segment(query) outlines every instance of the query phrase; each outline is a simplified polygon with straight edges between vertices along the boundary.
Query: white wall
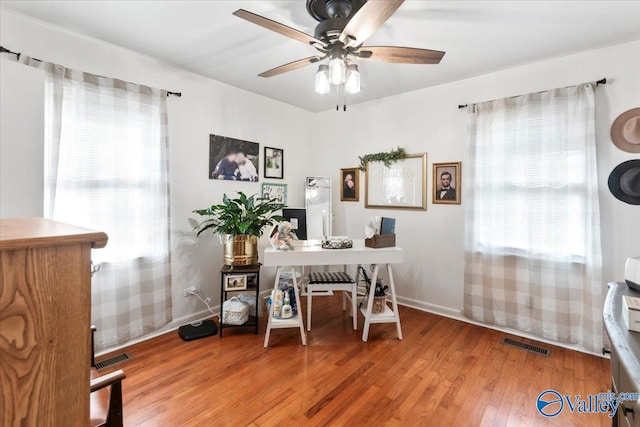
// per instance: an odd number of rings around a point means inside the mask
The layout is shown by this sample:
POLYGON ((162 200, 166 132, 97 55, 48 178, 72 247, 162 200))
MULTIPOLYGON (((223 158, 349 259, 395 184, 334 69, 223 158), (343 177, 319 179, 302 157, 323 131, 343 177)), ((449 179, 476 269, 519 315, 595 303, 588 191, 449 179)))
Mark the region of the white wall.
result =
MULTIPOLYGON (((609 132, 612 121, 622 112, 640 105, 640 54, 640 41, 550 60, 349 107, 346 113, 333 110, 317 114, 316 120, 316 162, 318 175, 332 176, 337 182, 340 168, 356 166, 360 155, 403 147, 410 153, 428 152, 428 210, 424 212, 364 209, 364 203, 340 202, 336 193, 334 233, 363 238, 365 221, 371 214, 397 217, 397 243, 406 250, 405 264, 394 270, 398 286, 398 292, 404 302, 453 315, 459 314, 463 299, 465 171, 464 167, 467 162, 466 133, 467 111, 457 109, 457 105, 495 99, 606 78, 610 83, 597 89, 597 150, 599 175, 603 250, 604 282, 623 279, 625 257, 640 254, 640 207, 622 203, 611 195, 607 186, 607 178, 614 166, 625 160, 639 157, 620 151, 610 141, 609 132), (431 204, 432 162, 462 161, 462 205, 435 205, 431 204)), ((361 201, 364 197, 364 180, 361 184, 361 201)), ((366 76, 363 76, 363 90, 366 90, 366 76)))
MULTIPOLYGON (((406 263, 395 270, 399 293, 404 302, 456 316, 462 306, 464 205, 464 166, 467 162, 466 139, 466 110, 458 110, 458 104, 499 98, 605 78, 611 82, 597 91, 598 160, 601 201, 604 281, 621 280, 625 257, 640 254, 640 208, 619 202, 610 195, 605 181, 615 164, 635 157, 614 147, 609 138, 609 126, 616 116, 640 102, 639 55, 640 41, 541 62, 350 107, 346 113, 333 110, 315 114, 235 88, 142 55, 4 12, 0 16, 0 43, 7 48, 73 68, 184 93, 182 98, 169 97, 169 133, 170 145, 174 318, 178 324, 203 308, 199 301, 182 297, 184 287, 199 286, 218 303, 221 246, 205 239, 194 239, 189 220, 192 210, 219 200, 224 192, 259 192, 259 184, 220 182, 207 180, 209 133, 247 139, 285 150, 285 183, 289 183, 289 205, 303 205, 303 178, 309 174, 334 177, 335 234, 347 234, 355 238, 363 237, 363 223, 372 214, 397 217, 398 244, 406 249, 406 263), (356 166, 358 155, 387 150, 401 145, 410 152, 428 152, 429 169, 429 202, 431 198, 431 166, 432 162, 463 161, 463 206, 429 204, 427 212, 368 210, 360 203, 339 202, 338 168, 356 166)), ((0 133, 0 216, 33 216, 42 214, 43 75, 38 71, 12 62, 3 54, 0 58, 0 133)), ((269 283, 270 272, 265 270, 263 284, 269 283)))
POLYGON ((27 70, 21 65, 1 58, 0 64, 0 217, 43 216, 43 189, 42 185, 44 173, 43 137, 44 131, 44 87, 41 72, 31 68, 27 70), (15 83, 21 80, 22 84, 15 83))
MULTIPOLYGON (((182 91, 182 98, 168 97, 169 122, 173 297, 173 312, 175 323, 186 322, 186 316, 202 311, 205 307, 193 297, 183 298, 183 288, 196 285, 217 304, 219 300, 219 270, 222 265, 222 246, 207 239, 195 239, 189 219, 197 217, 190 211, 220 202, 224 192, 233 193, 239 190, 251 194, 260 192, 260 183, 221 182, 208 179, 208 140, 211 133, 259 142, 263 146, 283 148, 285 158, 285 181, 267 181, 288 183, 290 204, 303 205, 304 178, 308 173, 308 165, 311 161, 313 113, 242 90, 178 68, 169 64, 100 42, 76 35, 2 11, 0 15, 0 43, 11 50, 25 53, 33 57, 89 72, 174 91, 182 91)), ((0 58, 1 104, 2 206, 1 217, 42 215, 43 183, 43 72, 14 62, 4 53, 0 58)), ((265 274, 262 281, 266 284, 270 274, 265 274)))

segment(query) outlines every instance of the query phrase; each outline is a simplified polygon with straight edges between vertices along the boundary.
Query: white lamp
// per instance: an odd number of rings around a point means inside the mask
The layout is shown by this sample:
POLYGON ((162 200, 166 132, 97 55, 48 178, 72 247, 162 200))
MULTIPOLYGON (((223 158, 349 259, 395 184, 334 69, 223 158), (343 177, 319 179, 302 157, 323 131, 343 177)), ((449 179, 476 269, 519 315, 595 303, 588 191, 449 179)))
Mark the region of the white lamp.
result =
POLYGON ((345 91, 350 94, 355 94, 361 92, 361 77, 358 68, 357 64, 351 64, 347 66, 345 86, 345 91))
POLYGON ((329 64, 329 80, 331 84, 335 85, 339 85, 345 82, 346 65, 342 51, 336 50, 331 54, 331 58, 329 64))
POLYGON ((330 89, 329 74, 329 66, 322 64, 324 65, 320 65, 315 78, 315 91, 319 94, 325 94, 329 93, 330 89))

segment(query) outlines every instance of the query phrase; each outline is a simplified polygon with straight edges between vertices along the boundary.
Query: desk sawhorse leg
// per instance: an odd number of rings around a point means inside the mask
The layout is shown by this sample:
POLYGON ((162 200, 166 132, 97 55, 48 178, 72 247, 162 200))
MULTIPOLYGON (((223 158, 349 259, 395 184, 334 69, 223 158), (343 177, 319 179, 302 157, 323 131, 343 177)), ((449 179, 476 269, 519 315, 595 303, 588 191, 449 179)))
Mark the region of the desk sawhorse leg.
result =
POLYGON ((389 280, 389 288, 392 305, 391 310, 386 304, 383 313, 373 313, 374 292, 378 277, 379 269, 379 265, 375 264, 366 308, 360 308, 365 319, 362 338, 365 343, 368 339, 369 330, 371 323, 396 323, 397 335, 399 340, 403 339, 399 314, 395 290, 395 286, 391 264, 386 264, 389 280))

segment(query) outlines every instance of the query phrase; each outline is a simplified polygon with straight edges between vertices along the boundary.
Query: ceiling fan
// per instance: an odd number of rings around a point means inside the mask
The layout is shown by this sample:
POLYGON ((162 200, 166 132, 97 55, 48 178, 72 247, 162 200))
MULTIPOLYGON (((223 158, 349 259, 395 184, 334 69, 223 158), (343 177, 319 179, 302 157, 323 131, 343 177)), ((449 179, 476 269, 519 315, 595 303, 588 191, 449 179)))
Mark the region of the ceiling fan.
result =
POLYGON ((318 50, 319 54, 285 64, 259 74, 260 77, 273 77, 329 58, 329 65, 321 65, 316 75, 316 93, 328 93, 331 85, 345 85, 345 92, 356 93, 360 91, 360 74, 354 60, 367 60, 391 63, 418 64, 438 64, 446 52, 408 47, 382 46, 363 46, 364 42, 389 19, 405 0, 306 0, 307 12, 318 22, 313 36, 267 18, 242 9, 235 11, 234 15, 265 28, 309 45, 318 50))

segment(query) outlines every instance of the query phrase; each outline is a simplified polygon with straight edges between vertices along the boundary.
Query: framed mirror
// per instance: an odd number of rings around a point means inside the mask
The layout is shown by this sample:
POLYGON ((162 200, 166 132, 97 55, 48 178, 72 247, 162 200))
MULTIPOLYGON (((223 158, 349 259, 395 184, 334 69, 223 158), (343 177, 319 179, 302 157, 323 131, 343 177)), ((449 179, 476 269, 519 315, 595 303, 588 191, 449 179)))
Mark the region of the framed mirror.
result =
POLYGON ((307 213, 307 236, 308 240, 321 240, 323 237, 332 235, 332 196, 331 179, 324 177, 307 177, 305 187, 305 206, 307 213))

